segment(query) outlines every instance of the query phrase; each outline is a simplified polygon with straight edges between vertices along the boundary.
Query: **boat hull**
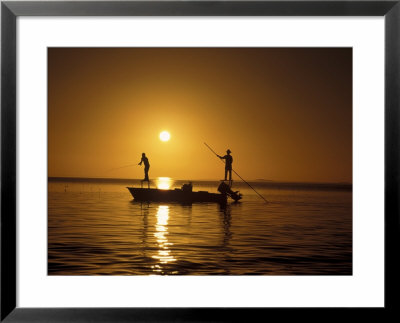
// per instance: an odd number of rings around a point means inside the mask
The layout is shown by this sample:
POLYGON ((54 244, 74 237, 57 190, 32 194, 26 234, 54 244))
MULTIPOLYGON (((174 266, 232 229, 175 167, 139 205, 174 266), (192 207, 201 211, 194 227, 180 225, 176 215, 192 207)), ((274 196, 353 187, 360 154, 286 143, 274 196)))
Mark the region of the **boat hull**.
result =
POLYGON ((193 203, 198 202, 211 202, 223 204, 227 203, 227 196, 223 194, 215 193, 211 193, 204 191, 192 192, 194 191, 184 191, 180 189, 170 190, 165 190, 149 188, 142 188, 126 187, 136 201, 143 201, 166 202, 193 203))

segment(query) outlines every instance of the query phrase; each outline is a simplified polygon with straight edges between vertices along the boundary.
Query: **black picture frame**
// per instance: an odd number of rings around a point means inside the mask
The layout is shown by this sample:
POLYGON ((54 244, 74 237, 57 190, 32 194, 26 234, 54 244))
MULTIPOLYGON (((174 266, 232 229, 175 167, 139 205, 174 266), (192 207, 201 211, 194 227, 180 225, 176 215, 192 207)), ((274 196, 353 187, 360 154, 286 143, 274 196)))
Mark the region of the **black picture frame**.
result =
POLYGON ((399 165, 400 51, 400 0, 390 1, 333 1, 325 0, 303 1, 260 1, 81 1, 2 1, 1 6, 1 318, 1 322, 200 322, 267 321, 276 317, 281 320, 295 314, 297 320, 302 319, 322 321, 326 318, 341 319, 352 319, 351 315, 356 314, 381 321, 392 315, 396 316, 399 300, 398 296, 399 286, 398 268, 400 251, 399 233, 400 229, 399 206, 399 165), (20 308, 16 307, 17 291, 16 272, 17 268, 16 259, 16 192, 17 188, 16 173, 17 154, 16 143, 16 44, 17 40, 16 19, 20 16, 380 16, 385 18, 385 223, 385 304, 383 308, 20 308))

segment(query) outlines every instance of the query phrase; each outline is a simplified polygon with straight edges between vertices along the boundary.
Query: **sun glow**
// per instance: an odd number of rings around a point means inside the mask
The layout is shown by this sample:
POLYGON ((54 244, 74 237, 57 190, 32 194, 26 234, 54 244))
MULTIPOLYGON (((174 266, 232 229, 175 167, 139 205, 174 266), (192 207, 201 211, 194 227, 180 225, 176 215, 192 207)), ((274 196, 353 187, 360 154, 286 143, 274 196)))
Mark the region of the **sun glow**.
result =
POLYGON ((167 190, 171 188, 172 184, 172 179, 168 177, 158 177, 156 180, 156 184, 158 189, 160 189, 167 190))
POLYGON ((162 131, 164 132, 161 132, 159 136, 161 141, 165 142, 170 140, 170 133, 166 131, 162 131))

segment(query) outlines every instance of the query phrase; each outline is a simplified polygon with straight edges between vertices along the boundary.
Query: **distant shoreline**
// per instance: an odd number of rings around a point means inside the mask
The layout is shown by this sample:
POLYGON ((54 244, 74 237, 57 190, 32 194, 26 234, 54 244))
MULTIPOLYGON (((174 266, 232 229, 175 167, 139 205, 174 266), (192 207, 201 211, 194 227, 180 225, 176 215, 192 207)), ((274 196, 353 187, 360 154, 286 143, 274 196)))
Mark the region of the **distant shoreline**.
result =
MULTIPOLYGON (((352 183, 342 182, 293 182, 277 181, 261 179, 257 179, 255 180, 249 180, 246 182, 253 184, 260 184, 267 187, 296 188, 326 188, 347 189, 352 189, 352 183)), ((100 182, 107 183, 121 183, 129 184, 136 183, 141 181, 141 179, 112 178, 101 178, 79 177, 48 177, 48 182, 75 182, 79 183, 83 182, 96 183, 100 182)), ((175 182, 180 182, 182 183, 190 181, 194 183, 209 183, 218 182, 221 180, 215 180, 211 179, 207 180, 194 180, 176 179, 170 178, 175 182)), ((236 183, 244 183, 240 180, 235 180, 236 183)), ((150 181, 154 181, 158 178, 155 178, 150 181)))

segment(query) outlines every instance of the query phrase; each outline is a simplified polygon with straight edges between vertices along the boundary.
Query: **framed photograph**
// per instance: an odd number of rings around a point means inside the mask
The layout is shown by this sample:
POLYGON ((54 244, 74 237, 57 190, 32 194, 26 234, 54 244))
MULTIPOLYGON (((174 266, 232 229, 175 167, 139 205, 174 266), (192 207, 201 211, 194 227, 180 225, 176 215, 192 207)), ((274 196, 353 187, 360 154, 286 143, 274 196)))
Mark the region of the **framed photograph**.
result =
POLYGON ((267 314, 311 316, 313 311, 339 318, 353 311, 372 318, 396 314, 398 279, 396 264, 399 259, 399 153, 399 25, 400 5, 398 1, 267 1, 3 1, 1 7, 1 157, 1 320, 7 322, 51 321, 56 322, 99 322, 244 321, 267 314))

